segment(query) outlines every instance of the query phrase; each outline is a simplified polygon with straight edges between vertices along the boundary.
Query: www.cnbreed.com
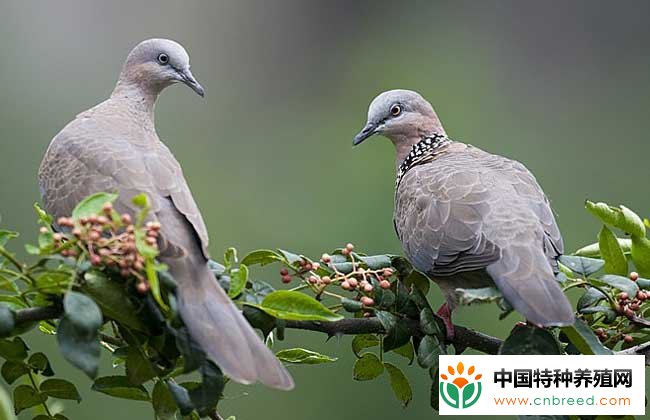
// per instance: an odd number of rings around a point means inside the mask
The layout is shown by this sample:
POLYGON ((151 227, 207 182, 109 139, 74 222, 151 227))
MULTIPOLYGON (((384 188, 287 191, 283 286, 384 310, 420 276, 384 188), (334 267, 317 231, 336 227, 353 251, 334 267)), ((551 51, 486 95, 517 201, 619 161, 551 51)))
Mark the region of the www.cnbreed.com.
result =
POLYGON ((593 396, 586 398, 559 397, 555 396, 547 397, 536 397, 532 398, 524 397, 494 397, 494 403, 497 405, 520 405, 565 406, 571 406, 575 405, 582 406, 586 405, 590 406, 594 406, 598 405, 603 406, 631 406, 631 399, 627 397, 601 397, 597 399, 593 396))

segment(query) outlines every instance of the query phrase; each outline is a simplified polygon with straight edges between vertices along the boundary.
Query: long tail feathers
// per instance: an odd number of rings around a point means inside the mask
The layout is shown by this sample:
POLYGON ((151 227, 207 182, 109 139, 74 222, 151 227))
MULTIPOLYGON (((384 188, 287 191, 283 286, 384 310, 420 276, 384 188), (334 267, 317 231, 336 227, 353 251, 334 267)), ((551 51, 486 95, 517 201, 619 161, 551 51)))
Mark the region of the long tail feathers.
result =
POLYGON ((486 268, 488 272, 508 302, 529 321, 540 326, 566 326, 574 323, 574 315, 572 307, 559 285, 555 277, 546 257, 543 253, 524 245, 525 246, 511 246, 503 249, 501 259, 486 268))
POLYGON ((294 386, 293 379, 282 364, 262 341, 241 313, 219 286, 206 265, 200 264, 195 266, 185 262, 170 267, 174 276, 179 282, 178 294, 180 315, 194 340, 199 343, 210 358, 216 362, 225 374, 235 381, 244 384, 251 384, 258 381, 268 386, 283 390, 291 390, 294 386))

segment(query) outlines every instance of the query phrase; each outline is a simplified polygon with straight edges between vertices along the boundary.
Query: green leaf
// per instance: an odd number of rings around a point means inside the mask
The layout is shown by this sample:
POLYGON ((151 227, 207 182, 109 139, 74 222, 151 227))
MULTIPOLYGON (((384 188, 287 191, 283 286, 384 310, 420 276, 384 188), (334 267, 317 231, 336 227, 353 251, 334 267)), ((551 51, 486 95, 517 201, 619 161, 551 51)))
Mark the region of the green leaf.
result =
POLYGON ((243 305, 243 313, 248 322, 255 328, 260 329, 264 337, 267 337, 271 331, 275 328, 276 324, 276 319, 262 310, 255 306, 247 305, 243 305))
POLYGON ((626 277, 615 275, 608 274, 601 277, 599 280, 600 281, 623 292, 625 292, 632 298, 636 295, 639 289, 638 285, 633 281, 626 277))
POLYGON ((176 413, 178 409, 171 393, 163 381, 157 381, 153 389, 152 396, 152 403, 157 419, 162 420, 176 420, 176 413))
POLYGON ((86 373, 89 377, 94 378, 97 373, 98 364, 100 353, 100 345, 97 331, 86 331, 77 329, 73 323, 65 316, 59 323, 56 336, 59 348, 64 358, 72 364, 86 373))
POLYGON ((595 335, 589 326, 580 319, 576 319, 574 324, 566 327, 562 327, 562 331, 573 345, 584 355, 609 355, 614 353, 611 350, 603 346, 599 340, 595 335))
POLYGON ((438 356, 445 353, 437 336, 425 335, 418 346, 417 357, 418 364, 423 368, 428 369, 437 366, 438 362, 438 356))
POLYGON ((378 270, 391 267, 391 257, 388 255, 363 256, 362 256, 355 253, 355 257, 359 259, 366 265, 368 269, 374 270, 378 270))
POLYGON ((442 336, 442 332, 434 315, 432 310, 426 307, 421 310, 420 315, 420 327, 423 333, 426 335, 442 336))
MULTIPOLYGON (((577 256, 597 258, 601 258, 601 255, 599 243, 593 243, 577 250, 574 254, 577 256)), ((631 239, 625 238, 617 238, 618 245, 626 255, 631 253, 631 239)))
POLYGON ((361 357, 360 352, 364 349, 373 347, 379 345, 379 339, 376 335, 372 334, 361 334, 355 336, 352 341, 352 349, 354 353, 357 357, 361 357))
MULTIPOLYGON (((395 311, 405 316, 410 318, 414 318, 418 316, 419 312, 418 308, 415 304, 410 297, 409 291, 401 280, 392 283, 392 289, 395 295, 395 311)), ((380 287, 377 288, 381 289, 380 287)))
POLYGON ((375 308, 382 308, 387 309, 391 307, 395 304, 396 300, 395 294, 392 290, 388 289, 382 289, 380 286, 380 282, 375 277, 371 277, 370 281, 373 287, 374 287, 373 296, 375 303, 375 308))
POLYGON ((129 346, 126 359, 126 375, 130 382, 135 385, 143 384, 156 376, 156 372, 148 359, 144 357, 140 349, 133 346, 129 346))
POLYGON ((228 270, 234 266, 238 262, 237 255, 237 250, 232 247, 228 247, 224 254, 224 263, 226 270, 228 270))
POLYGON ((202 379, 201 385, 189 390, 189 396, 192 403, 199 415, 206 416, 213 411, 222 395, 225 384, 223 375, 220 369, 212 362, 205 360, 204 364, 200 368, 202 379))
POLYGON ((15 315, 13 311, 6 305, 0 303, 0 337, 7 337, 11 334, 15 327, 15 315))
POLYGON ((439 411, 439 367, 429 369, 429 372, 432 382, 430 393, 430 405, 435 411, 439 411))
POLYGON ((143 332, 147 332, 147 327, 142 323, 142 318, 138 316, 138 310, 131 300, 129 295, 124 286, 115 281, 108 278, 103 273, 93 270, 85 273, 82 287, 82 291, 91 297, 100 308, 102 313, 108 318, 112 319, 121 323, 132 329, 143 332))
POLYGON ((270 315, 280 319, 291 320, 335 321, 343 319, 343 316, 335 313, 313 298, 299 292, 293 291, 282 290, 272 292, 265 297, 260 305, 254 305, 270 315))
POLYGON ((372 353, 364 353, 362 357, 356 360, 353 371, 353 379, 359 381, 371 380, 376 378, 384 372, 384 366, 377 356, 372 353))
POLYGON ((605 265, 605 261, 601 259, 596 259, 592 258, 573 256, 563 255, 558 258, 560 263, 568 268, 573 272, 581 275, 587 277, 596 272, 600 270, 605 265))
POLYGON ((90 333, 97 330, 102 324, 103 320, 101 310, 93 300, 84 294, 73 291, 69 291, 65 296, 63 301, 65 316, 68 321, 77 329, 84 332, 90 333))
POLYGON ((28 363, 32 370, 43 375, 44 376, 49 377, 54 376, 54 372, 51 367, 50 363, 46 355, 42 352, 38 352, 31 355, 28 360, 28 363))
POLYGON ((310 350, 299 348, 293 348, 280 351, 275 356, 280 360, 288 363, 297 364, 305 364, 309 365, 327 363, 336 362, 337 358, 324 355, 318 353, 310 350))
POLYGON ((401 370, 393 364, 386 362, 382 363, 389 375, 390 384, 394 394, 401 403, 403 407, 406 407, 412 399, 413 396, 411 387, 409 381, 401 370))
POLYGON ((628 272, 628 265, 626 257, 615 236, 607 226, 603 225, 598 237, 599 241, 599 247, 601 255, 605 262, 604 269, 605 273, 621 275, 625 276, 628 272))
POLYGON ((631 258, 639 274, 643 277, 650 277, 650 240, 644 237, 632 236, 631 258))
POLYGON ((238 268, 231 271, 231 277, 230 286, 228 292, 228 297, 234 298, 241 294, 247 283, 249 278, 249 271, 247 265, 241 264, 238 268))
POLYGON ((28 349, 24 342, 20 337, 17 337, 12 340, 0 339, 0 356, 6 360, 21 361, 28 357, 28 349))
POLYGON ((494 287, 485 287, 483 288, 475 288, 471 289, 459 288, 455 289, 455 292, 460 301, 461 305, 469 305, 475 303, 486 303, 493 302, 497 301, 503 297, 500 291, 494 287))
POLYGON ((4 246, 10 240, 18 237, 20 235, 16 232, 10 231, 8 230, 0 229, 0 246, 4 246))
POLYGON ((282 256, 274 250, 261 249, 252 252, 245 256, 241 263, 242 264, 248 266, 259 265, 264 266, 278 261, 282 261, 282 256))
POLYGON ((37 276, 36 277, 36 285, 40 292, 50 294, 63 294, 69 289, 70 283, 74 280, 75 272, 71 269, 63 269, 56 271, 46 271, 37 276))
POLYGON ((10 397, 4 387, 0 387, 0 420, 17 420, 12 408, 13 405, 10 397))
POLYGON ((391 350, 392 352, 405 358, 408 360, 410 365, 413 361, 415 357, 415 352, 413 348, 413 345, 410 340, 409 342, 398 348, 391 350))
POLYGON ((340 300, 344 309, 348 312, 355 313, 361 311, 363 307, 363 305, 360 301, 344 297, 340 300))
POLYGON ((29 368, 26 364, 22 362, 18 362, 9 360, 4 363, 0 371, 1 374, 4 380, 10 385, 14 382, 19 378, 29 373, 29 368))
POLYGON ((608 306, 593 306, 584 308, 579 311, 580 313, 584 314, 603 313, 606 317, 604 322, 609 323, 613 322, 618 315, 612 308, 608 306))
POLYGON ((617 228, 631 235, 640 236, 645 236, 645 227, 641 218, 629 209, 623 206, 619 206, 619 208, 613 207, 601 202, 595 203, 587 200, 585 205, 588 210, 603 221, 604 223, 617 228))
POLYGON ((75 222, 84 217, 89 217, 94 214, 96 215, 100 213, 105 203, 112 203, 118 198, 118 194, 100 193, 95 193, 80 201, 74 209, 72 213, 72 218, 75 222))
POLYGON ((107 395, 119 398, 142 401, 149 401, 150 399, 147 390, 141 385, 132 385, 126 376, 108 376, 96 379, 92 387, 93 390, 107 395))
POLYGON ((2 275, 0 275, 0 290, 6 291, 11 293, 14 294, 19 294, 19 290, 14 281, 2 275))
POLYGON ((288 263, 289 265, 293 265, 298 263, 304 259, 301 256, 291 252, 285 250, 279 249, 278 248, 278 252, 281 254, 287 264, 288 263))
POLYGON ((13 398, 14 400, 14 408, 17 415, 24 410, 41 404, 47 400, 47 396, 41 394, 35 389, 31 386, 27 385, 18 385, 14 390, 13 398))
POLYGON ((40 391, 47 396, 61 399, 74 400, 81 402, 81 397, 73 383, 60 379, 48 379, 40 384, 40 391))
POLYGON ((34 203, 33 207, 39 219, 40 224, 49 228, 53 223, 53 219, 46 211, 42 209, 38 203, 34 203))
POLYGON ((416 270, 412 270, 408 276, 403 279, 403 282, 406 287, 409 288, 413 287, 419 289, 425 296, 428 292, 430 287, 430 281, 425 275, 421 273, 416 270))
POLYGON ((591 287, 587 287, 587 289, 583 295, 579 299, 577 304, 577 308, 579 311, 596 303, 601 300, 605 298, 605 295, 599 290, 595 288, 591 287))
POLYGON ((508 338, 504 341, 499 350, 498 354, 505 355, 557 355, 562 354, 559 345, 556 339, 549 331, 532 326, 525 325, 521 326, 517 325, 513 330, 508 338))

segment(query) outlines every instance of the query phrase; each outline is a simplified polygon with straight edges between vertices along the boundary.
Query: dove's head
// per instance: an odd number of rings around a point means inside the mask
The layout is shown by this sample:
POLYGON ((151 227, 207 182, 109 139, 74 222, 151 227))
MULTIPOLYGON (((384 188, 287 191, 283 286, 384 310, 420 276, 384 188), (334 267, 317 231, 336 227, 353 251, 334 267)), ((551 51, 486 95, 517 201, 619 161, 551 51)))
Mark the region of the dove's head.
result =
POLYGON ((356 135, 353 141, 353 145, 357 145, 373 135, 378 134, 387 137, 394 143, 398 150, 409 148, 423 137, 434 133, 445 134, 439 120, 430 103, 425 100, 421 95, 416 92, 407 90, 391 90, 382 93, 372 101, 369 107, 367 121, 365 126, 360 133, 356 135))
POLYGON ((129 54, 123 67, 119 83, 127 85, 133 85, 145 90, 149 93, 156 95, 169 85, 179 82, 185 84, 202 97, 205 93, 203 88, 194 77, 190 70, 189 56, 183 47, 175 41, 164 39, 149 39, 138 44, 129 54))

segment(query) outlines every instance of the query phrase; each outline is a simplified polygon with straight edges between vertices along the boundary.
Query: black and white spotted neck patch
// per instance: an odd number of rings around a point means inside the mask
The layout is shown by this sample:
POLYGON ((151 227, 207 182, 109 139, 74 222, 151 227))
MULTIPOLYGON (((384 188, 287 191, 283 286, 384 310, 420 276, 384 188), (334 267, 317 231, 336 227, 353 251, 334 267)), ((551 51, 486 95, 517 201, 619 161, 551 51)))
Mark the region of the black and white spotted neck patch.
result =
POLYGON ((396 180, 396 188, 398 187, 401 180, 406 173, 413 167, 429 162, 435 158, 437 150, 443 146, 449 144, 452 140, 445 135, 435 133, 425 137, 413 146, 411 150, 399 167, 396 180))

